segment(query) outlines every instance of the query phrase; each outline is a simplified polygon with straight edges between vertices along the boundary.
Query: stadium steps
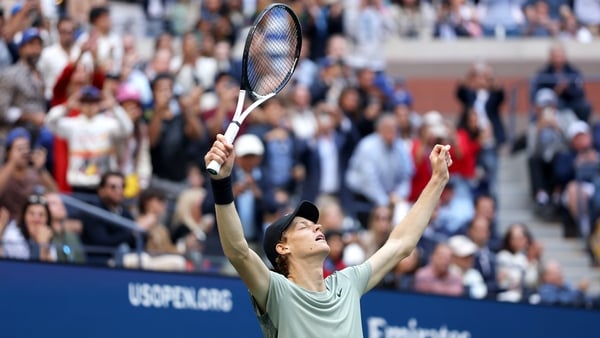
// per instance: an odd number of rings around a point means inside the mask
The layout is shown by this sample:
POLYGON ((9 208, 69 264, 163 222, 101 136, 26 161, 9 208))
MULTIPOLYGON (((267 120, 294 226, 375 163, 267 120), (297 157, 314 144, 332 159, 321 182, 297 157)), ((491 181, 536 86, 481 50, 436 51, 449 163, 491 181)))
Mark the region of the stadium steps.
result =
POLYGON ((563 239, 561 222, 555 221, 545 221, 536 216, 533 210, 533 204, 529 197, 529 182, 525 151, 514 155, 502 154, 499 173, 498 208, 499 233, 503 235, 510 224, 517 222, 523 222, 530 228, 535 239, 543 245, 543 258, 548 259, 556 259, 562 264, 566 281, 576 285, 583 277, 590 281, 590 293, 595 294, 600 293, 600 269, 590 267, 590 262, 583 243, 580 239, 563 239))

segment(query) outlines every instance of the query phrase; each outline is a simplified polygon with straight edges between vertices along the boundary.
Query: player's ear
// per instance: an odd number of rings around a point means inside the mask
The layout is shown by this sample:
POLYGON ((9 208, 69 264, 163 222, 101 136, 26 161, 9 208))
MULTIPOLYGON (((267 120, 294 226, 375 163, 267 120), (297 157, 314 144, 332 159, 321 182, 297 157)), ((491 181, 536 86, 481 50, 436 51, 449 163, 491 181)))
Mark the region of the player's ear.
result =
POLYGON ((289 248, 286 243, 279 242, 276 246, 276 252, 280 255, 284 255, 288 253, 289 253, 289 248))

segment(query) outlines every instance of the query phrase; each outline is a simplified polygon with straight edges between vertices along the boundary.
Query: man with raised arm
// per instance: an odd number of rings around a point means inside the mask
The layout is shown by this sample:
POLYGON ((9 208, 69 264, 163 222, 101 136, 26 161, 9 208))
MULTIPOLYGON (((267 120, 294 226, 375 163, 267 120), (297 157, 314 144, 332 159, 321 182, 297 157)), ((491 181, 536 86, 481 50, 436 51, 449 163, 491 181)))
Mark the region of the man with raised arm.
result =
POLYGON ((329 252, 329 247, 321 230, 322 226, 318 223, 319 211, 315 205, 306 201, 301 202, 293 211, 273 222, 265 231, 263 248, 274 269, 270 271, 258 254, 250 249, 245 239, 239 217, 234 204, 230 176, 234 162, 234 147, 227 142, 223 135, 219 136, 205 157, 206 166, 213 160, 223 165, 218 175, 211 176, 218 227, 222 246, 225 254, 249 289, 255 310, 265 337, 362 337, 360 297, 379 283, 382 278, 413 250, 427 225, 441 193, 449 178, 448 168, 452 163, 448 145, 436 145, 429 156, 433 174, 418 199, 405 218, 395 227, 386 243, 365 262, 336 272, 327 278, 323 278, 323 263, 329 252))

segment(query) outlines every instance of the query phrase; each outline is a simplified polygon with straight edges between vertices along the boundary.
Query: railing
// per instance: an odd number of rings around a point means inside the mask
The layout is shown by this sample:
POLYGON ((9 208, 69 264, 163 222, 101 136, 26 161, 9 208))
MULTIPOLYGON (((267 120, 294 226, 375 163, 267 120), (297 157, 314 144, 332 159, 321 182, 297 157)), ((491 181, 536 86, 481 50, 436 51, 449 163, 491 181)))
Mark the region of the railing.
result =
MULTIPOLYGON (((142 254, 144 250, 142 235, 146 231, 133 221, 100 208, 81 201, 65 194, 61 194, 61 199, 66 206, 72 208, 101 220, 108 222, 113 226, 124 228, 131 231, 135 238, 135 249, 138 259, 138 268, 142 268, 142 254)), ((105 248, 87 247, 85 251, 105 251, 105 248)))

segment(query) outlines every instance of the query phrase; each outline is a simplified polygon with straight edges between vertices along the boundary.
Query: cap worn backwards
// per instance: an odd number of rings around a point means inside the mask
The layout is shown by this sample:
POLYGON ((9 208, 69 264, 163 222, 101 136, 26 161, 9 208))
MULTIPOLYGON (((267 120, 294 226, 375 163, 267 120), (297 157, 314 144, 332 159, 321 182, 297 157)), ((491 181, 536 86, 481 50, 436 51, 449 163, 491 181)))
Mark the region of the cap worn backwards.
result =
POLYGON ((266 228, 263 244, 263 248, 267 256, 273 267, 276 267, 276 259, 278 256, 276 249, 276 245, 280 242, 283 234, 289 227, 295 217, 302 217, 307 219, 312 222, 316 223, 319 218, 319 210, 314 204, 308 201, 302 201, 294 211, 279 218, 266 228))

